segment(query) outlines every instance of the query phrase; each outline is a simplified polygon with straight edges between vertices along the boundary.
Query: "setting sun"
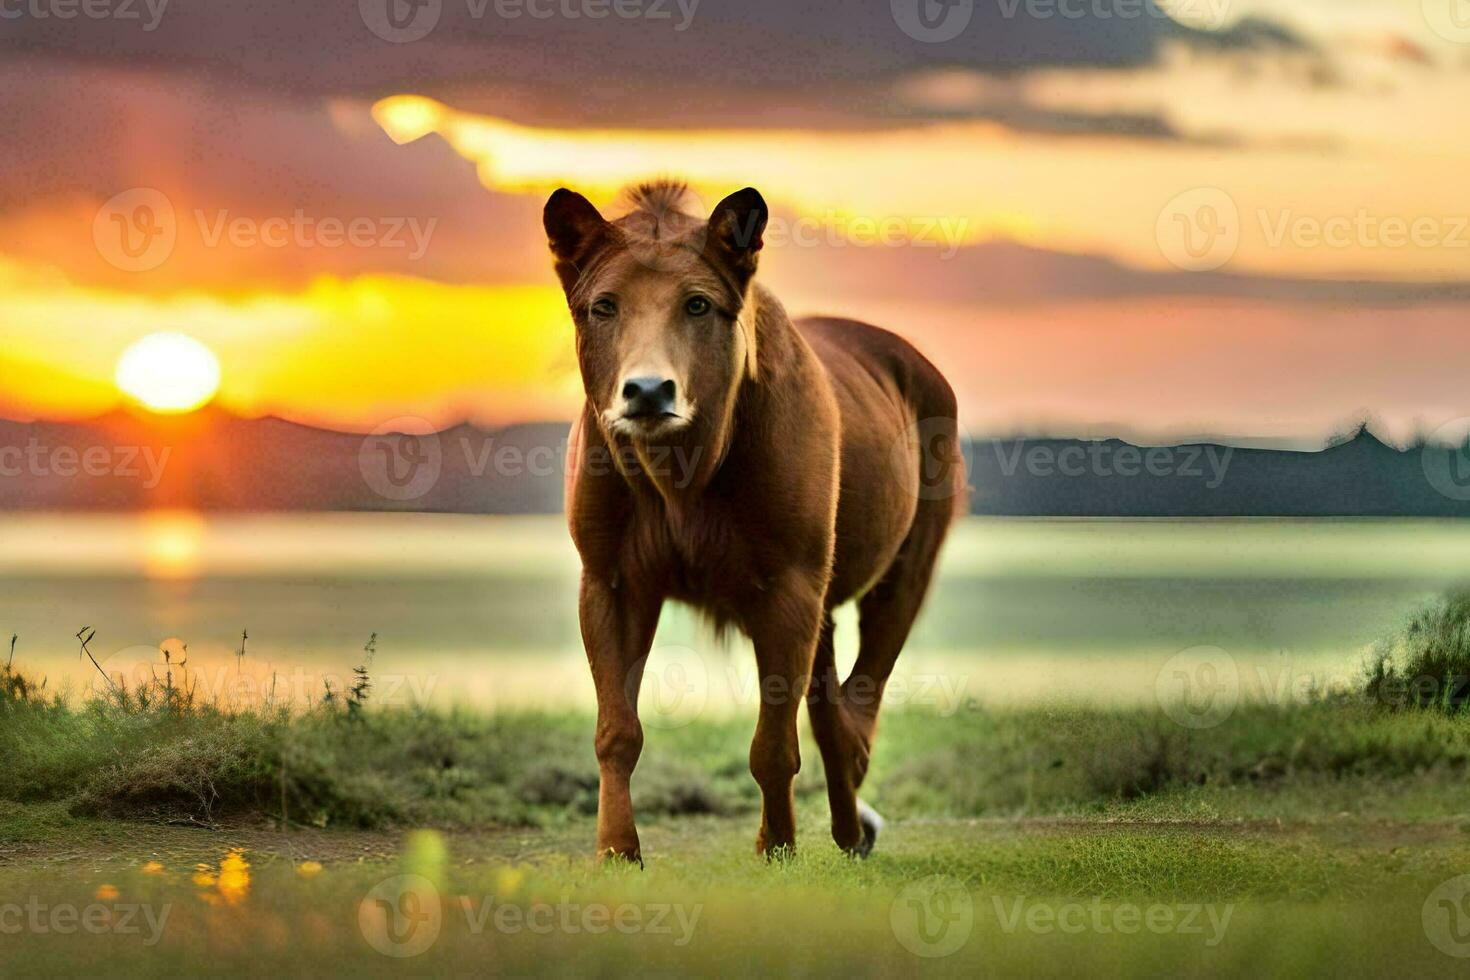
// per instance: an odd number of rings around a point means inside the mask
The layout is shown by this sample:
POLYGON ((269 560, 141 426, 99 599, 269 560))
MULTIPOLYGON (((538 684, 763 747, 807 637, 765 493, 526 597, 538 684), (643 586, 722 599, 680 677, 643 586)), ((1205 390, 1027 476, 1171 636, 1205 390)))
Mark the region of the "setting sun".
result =
POLYGON ((219 389, 220 367, 215 354, 205 345, 191 337, 176 333, 156 333, 144 337, 129 347, 118 360, 115 375, 116 384, 121 391, 151 411, 162 413, 183 413, 199 408, 211 400, 219 389))

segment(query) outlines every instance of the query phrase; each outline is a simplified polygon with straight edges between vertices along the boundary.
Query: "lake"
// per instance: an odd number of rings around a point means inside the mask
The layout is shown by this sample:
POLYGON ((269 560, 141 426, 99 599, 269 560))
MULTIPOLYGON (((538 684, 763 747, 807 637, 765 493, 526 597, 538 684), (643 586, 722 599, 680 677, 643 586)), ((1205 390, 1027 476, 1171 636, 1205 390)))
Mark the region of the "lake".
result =
MULTIPOLYGON (((7 515, 0 517, 0 635, 16 634, 15 663, 61 691, 169 675, 210 697, 307 702, 320 696, 325 680, 341 691, 371 634, 378 636, 371 666, 376 702, 560 707, 593 703, 574 612, 578 564, 561 519, 412 514, 198 515, 163 513, 139 516, 7 515), (103 672, 82 656, 75 635, 83 625, 96 632, 88 646, 103 672), (158 644, 175 639, 169 661, 158 644)), ((1074 699, 1123 704, 1154 698, 1184 666, 1235 669, 1243 691, 1274 698, 1313 684, 1350 682, 1373 643, 1398 627, 1413 609, 1470 576, 1470 524, 1429 521, 1333 520, 1034 520, 968 518, 957 525, 944 554, 940 575, 889 692, 889 700, 952 710, 963 704, 1074 699)), ((686 609, 667 610, 649 664, 644 713, 667 724, 754 700, 752 659, 742 640, 722 648, 686 609)), ((855 616, 839 615, 839 653, 850 661, 855 616)))

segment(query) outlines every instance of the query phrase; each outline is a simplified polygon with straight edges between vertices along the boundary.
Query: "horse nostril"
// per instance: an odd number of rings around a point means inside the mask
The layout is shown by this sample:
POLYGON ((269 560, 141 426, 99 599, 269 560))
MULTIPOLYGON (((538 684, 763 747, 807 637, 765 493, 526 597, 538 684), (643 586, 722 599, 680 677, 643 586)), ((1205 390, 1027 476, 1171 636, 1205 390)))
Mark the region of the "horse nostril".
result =
POLYGON ((630 417, 663 415, 671 412, 674 402, 676 387, 674 380, 650 376, 648 377, 637 377, 626 380, 622 387, 622 396, 626 403, 626 415, 630 417))

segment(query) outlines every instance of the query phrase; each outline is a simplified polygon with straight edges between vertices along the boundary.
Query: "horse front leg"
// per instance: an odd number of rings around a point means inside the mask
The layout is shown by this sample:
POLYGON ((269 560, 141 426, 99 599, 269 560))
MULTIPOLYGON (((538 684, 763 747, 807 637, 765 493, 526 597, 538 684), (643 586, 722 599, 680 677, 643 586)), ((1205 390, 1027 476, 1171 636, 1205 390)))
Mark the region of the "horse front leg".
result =
POLYGON ((796 825, 792 782, 800 768, 797 720, 809 686, 815 651, 824 616, 821 576, 789 574, 780 582, 747 620, 754 646, 760 682, 761 703, 757 725, 750 751, 750 769, 762 793, 762 815, 756 850, 769 858, 794 850, 796 825))
POLYGON ((640 845, 634 819, 630 781, 642 750, 643 734, 636 706, 643 673, 663 599, 626 586, 616 589, 610 581, 584 572, 580 593, 579 615, 584 643, 595 687, 598 710, 595 746, 600 771, 597 828, 597 852, 600 858, 620 858, 642 864, 640 845))

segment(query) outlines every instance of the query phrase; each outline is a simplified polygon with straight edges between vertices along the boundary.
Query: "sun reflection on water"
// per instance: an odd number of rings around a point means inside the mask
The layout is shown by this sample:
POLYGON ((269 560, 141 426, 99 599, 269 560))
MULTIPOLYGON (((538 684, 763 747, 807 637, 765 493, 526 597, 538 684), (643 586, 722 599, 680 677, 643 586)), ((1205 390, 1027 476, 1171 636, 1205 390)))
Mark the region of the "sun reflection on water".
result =
POLYGON ((202 516, 191 512, 165 511, 146 514, 142 521, 144 566, 147 576, 157 579, 184 579, 196 576, 200 568, 205 525, 202 516))

